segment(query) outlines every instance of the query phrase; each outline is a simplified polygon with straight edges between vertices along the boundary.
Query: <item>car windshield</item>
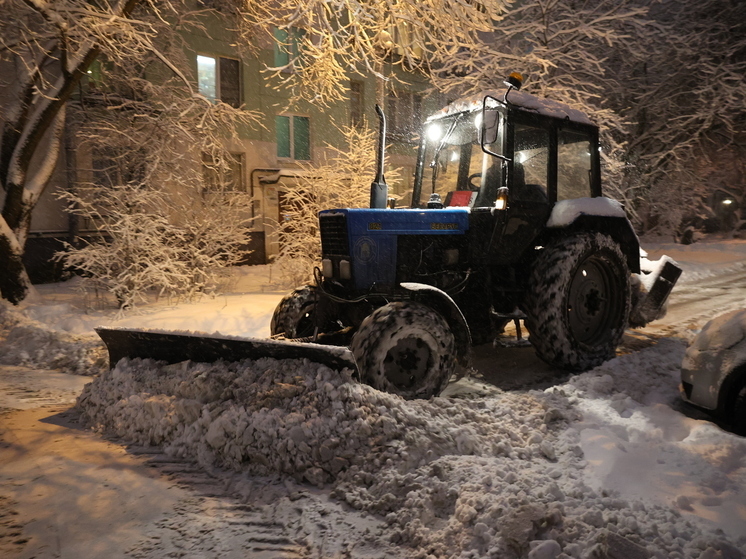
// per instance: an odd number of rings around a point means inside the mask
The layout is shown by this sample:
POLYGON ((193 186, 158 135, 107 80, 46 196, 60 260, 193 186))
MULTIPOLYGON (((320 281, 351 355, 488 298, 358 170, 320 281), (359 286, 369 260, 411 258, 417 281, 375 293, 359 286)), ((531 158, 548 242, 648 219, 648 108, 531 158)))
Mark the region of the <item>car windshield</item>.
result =
POLYGON ((473 205, 488 205, 495 200, 488 200, 487 191, 496 191, 501 167, 500 161, 482 151, 478 137, 475 119, 480 113, 462 113, 430 123, 425 130, 427 141, 424 161, 426 166, 422 182, 423 197, 426 201, 432 193, 437 193, 446 206, 473 205), (463 194, 454 194, 458 192, 471 192, 475 195, 463 194), (494 188, 489 187, 493 181, 497 181, 494 188))

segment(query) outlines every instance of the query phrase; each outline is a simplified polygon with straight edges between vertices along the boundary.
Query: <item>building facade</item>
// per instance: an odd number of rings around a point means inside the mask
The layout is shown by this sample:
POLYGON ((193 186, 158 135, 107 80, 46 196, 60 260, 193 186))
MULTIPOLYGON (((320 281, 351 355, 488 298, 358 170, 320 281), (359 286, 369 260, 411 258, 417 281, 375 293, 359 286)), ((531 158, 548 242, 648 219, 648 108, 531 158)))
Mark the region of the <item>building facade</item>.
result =
MULTIPOLYGON (((283 221, 283 189, 295 182, 306 166, 322 160, 326 144, 340 145, 343 137, 332 123, 361 123, 365 117, 371 126, 376 126, 375 105, 381 89, 376 77, 352 75, 343 101, 326 106, 303 103, 288 111, 289 92, 276 86, 275 79, 263 68, 287 66, 298 53, 297 44, 303 33, 300 29, 277 30, 256 56, 242 56, 234 46, 236 40, 216 15, 206 26, 206 32, 195 31, 184 35, 188 56, 199 92, 209 99, 222 101, 234 107, 243 107, 261 114, 262 126, 242 130, 238 141, 227 146, 231 154, 230 177, 233 189, 244 193, 253 200, 250 264, 268 263, 280 250, 276 227, 283 221)), ((106 182, 115 179, 107 175, 106 153, 92 153, 79 149, 74 134, 68 134, 54 177, 34 210, 26 252, 26 265, 33 282, 58 280, 60 269, 52 260, 54 253, 61 249, 63 240, 70 242, 79 236, 85 236, 90 225, 67 213, 57 195, 82 175, 90 176, 93 182, 105 186, 106 182)), ((413 179, 419 125, 428 113, 438 109, 441 100, 426 94, 429 85, 423 76, 407 75, 408 85, 386 90, 384 104, 389 124, 387 165, 401 168, 402 180, 396 192, 406 203, 413 179)), ((106 77, 101 63, 94 63, 82 91, 106 77)))

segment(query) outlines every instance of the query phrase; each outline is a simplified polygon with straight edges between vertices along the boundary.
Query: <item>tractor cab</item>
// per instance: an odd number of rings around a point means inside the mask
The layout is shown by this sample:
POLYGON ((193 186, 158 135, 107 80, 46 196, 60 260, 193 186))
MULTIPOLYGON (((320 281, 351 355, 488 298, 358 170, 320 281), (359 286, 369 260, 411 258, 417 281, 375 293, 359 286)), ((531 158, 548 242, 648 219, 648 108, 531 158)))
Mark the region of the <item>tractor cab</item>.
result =
POLYGON ((553 209, 558 201, 601 197, 601 184, 598 128, 583 113, 558 102, 542 99, 520 91, 521 78, 516 74, 508 78, 506 93, 485 92, 453 102, 427 119, 424 125, 413 191, 412 208, 445 209, 462 207, 469 208, 471 264, 502 265, 519 261, 544 232, 553 209))
POLYGON ((560 103, 542 100, 511 87, 505 95, 488 92, 454 102, 428 119, 424 126, 411 207, 430 208, 460 206, 519 211, 541 208, 541 213, 548 213, 554 203, 561 200, 601 196, 601 190, 598 128, 583 114, 560 103))

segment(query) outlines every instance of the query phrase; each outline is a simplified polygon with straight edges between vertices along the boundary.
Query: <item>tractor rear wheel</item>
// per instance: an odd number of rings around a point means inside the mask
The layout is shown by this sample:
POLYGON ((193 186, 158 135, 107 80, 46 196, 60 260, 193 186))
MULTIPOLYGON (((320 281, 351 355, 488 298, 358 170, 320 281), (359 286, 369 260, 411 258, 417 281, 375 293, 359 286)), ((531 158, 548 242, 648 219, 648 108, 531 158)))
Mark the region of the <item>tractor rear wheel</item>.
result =
POLYGON ((457 368, 454 336, 444 318, 439 314, 425 305, 412 302, 393 302, 377 309, 364 320, 352 340, 351 349, 360 370, 361 380, 377 389, 400 395, 405 399, 428 398, 439 395, 446 386, 457 368))
POLYGON ((582 371, 592 368, 613 357, 627 326, 630 309, 630 277, 625 257, 619 246, 611 237, 601 233, 583 232, 559 239, 545 247, 536 259, 530 278, 526 306, 526 324, 530 334, 530 340, 540 358, 553 366, 567 370, 582 371))
POLYGON ((289 339, 302 338, 314 335, 315 324, 314 316, 316 304, 316 287, 306 285, 295 289, 281 300, 274 311, 271 321, 270 328, 272 336, 282 336, 289 339))

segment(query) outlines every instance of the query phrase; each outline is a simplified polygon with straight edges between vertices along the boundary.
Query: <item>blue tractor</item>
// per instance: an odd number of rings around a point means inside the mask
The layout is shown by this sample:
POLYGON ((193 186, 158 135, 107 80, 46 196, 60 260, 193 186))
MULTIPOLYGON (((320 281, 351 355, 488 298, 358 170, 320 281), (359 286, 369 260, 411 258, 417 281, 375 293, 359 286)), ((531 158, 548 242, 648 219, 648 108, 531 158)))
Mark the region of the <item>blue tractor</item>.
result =
POLYGON ((281 300, 271 320, 272 340, 136 329, 98 328, 98 332, 107 345, 112 366, 121 358, 149 358, 169 362, 255 359, 259 357, 305 358, 337 368, 352 368, 363 382, 406 398, 428 398, 439 394, 451 379, 469 368, 471 346, 490 342, 510 320, 524 320, 537 356, 559 369, 578 371, 589 369, 613 357, 627 326, 638 327, 660 317, 681 269, 667 256, 653 263, 642 257, 638 239, 620 203, 602 196, 599 130, 584 114, 560 103, 540 99, 520 91, 521 77, 512 73, 502 93, 489 92, 457 101, 425 120, 409 208, 393 208, 384 176, 385 119, 381 110, 377 176, 371 186, 370 209, 327 209, 319 214, 322 260, 313 285, 300 286, 281 300))
POLYGON ((439 395, 452 377, 469 367, 470 346, 491 341, 509 320, 523 319, 538 357, 559 369, 585 371, 613 357, 627 326, 641 326, 660 316, 681 269, 667 257, 653 264, 641 259, 639 241, 620 203, 602 196, 599 129, 582 113, 563 104, 538 98, 520 91, 521 75, 511 74, 502 93, 489 92, 456 101, 426 120, 421 137, 411 202, 407 208, 393 208, 383 176, 385 120, 377 106, 381 123, 377 176, 372 185, 370 209, 328 209, 319 213, 322 259, 314 284, 297 288, 279 303, 271 323, 273 337, 350 347, 362 382, 409 399, 439 395))

